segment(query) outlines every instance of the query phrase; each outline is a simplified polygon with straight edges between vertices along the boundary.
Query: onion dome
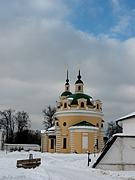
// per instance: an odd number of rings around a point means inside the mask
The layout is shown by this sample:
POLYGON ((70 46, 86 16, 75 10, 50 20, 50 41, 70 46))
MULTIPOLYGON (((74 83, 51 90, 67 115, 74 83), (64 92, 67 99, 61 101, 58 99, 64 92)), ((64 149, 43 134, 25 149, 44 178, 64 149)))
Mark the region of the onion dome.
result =
POLYGON ((81 79, 80 71, 79 69, 79 73, 77 77, 79 79, 74 83, 77 84, 83 84, 83 81, 81 79))
POLYGON ((63 96, 68 96, 73 94, 69 91, 65 91, 60 95, 63 96))
POLYGON ((73 94, 70 92, 70 87, 68 75, 68 69, 67 72, 67 77, 65 85, 65 91, 60 95, 63 96, 68 96, 73 94))

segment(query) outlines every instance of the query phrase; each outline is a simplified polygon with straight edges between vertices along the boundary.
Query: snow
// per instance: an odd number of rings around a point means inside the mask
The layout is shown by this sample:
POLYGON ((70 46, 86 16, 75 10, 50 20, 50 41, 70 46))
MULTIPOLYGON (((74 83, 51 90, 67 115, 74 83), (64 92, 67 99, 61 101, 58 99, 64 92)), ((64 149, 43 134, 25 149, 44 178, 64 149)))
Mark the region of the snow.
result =
MULTIPOLYGON (((115 172, 109 171, 105 171, 96 169, 92 169, 92 168, 87 166, 87 154, 59 154, 53 153, 55 154, 45 153, 36 152, 32 151, 28 152, 21 151, 23 152, 10 152, 6 153, 5 151, 0 151, 0 180, 123 180, 131 180, 135 179, 135 172, 127 171, 119 171, 115 172), (30 153, 32 153, 35 159, 36 158, 41 158, 41 165, 38 167, 34 169, 30 169, 16 168, 16 161, 20 159, 26 159, 28 158, 30 153)), ((90 155, 92 159, 92 163, 90 164, 91 166, 95 159, 96 158, 100 155, 98 155, 94 156, 90 155)))
POLYGON ((94 130, 98 130, 99 128, 91 126, 72 126, 68 129, 72 130, 77 129, 83 129, 94 130))
POLYGON ((45 130, 41 130, 41 134, 45 133, 47 131, 45 130))
POLYGON ((121 137, 125 136, 127 137, 134 136, 135 138, 135 134, 125 133, 117 133, 112 135, 113 137, 116 136, 123 136, 121 137))
POLYGON ((135 112, 133 112, 129 114, 124 116, 117 119, 116 121, 119 121, 130 117, 135 116, 135 112))
POLYGON ((55 126, 52 126, 52 127, 47 130, 49 131, 54 131, 55 130, 55 126))

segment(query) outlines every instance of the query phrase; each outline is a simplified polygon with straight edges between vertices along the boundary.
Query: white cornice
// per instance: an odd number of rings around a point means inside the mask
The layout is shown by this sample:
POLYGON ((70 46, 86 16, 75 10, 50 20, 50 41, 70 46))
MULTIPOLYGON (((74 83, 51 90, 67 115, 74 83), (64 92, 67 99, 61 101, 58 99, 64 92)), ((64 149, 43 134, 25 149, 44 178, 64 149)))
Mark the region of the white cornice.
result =
POLYGON ((91 117, 89 116, 96 117, 103 117, 103 113, 101 112, 94 111, 82 110, 67 110, 65 111, 58 111, 55 113, 55 117, 59 117, 70 116, 84 116, 91 117))
POLYGON ((70 132, 92 132, 100 130, 98 129, 100 128, 89 126, 72 126, 69 128, 70 132))

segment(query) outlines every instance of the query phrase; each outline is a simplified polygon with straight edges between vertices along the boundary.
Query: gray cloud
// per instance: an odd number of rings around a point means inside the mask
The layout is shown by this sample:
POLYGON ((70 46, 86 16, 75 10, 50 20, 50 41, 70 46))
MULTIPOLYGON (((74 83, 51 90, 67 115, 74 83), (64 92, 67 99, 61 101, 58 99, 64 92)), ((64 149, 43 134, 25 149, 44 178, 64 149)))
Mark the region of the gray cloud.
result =
POLYGON ((65 76, 67 65, 68 65, 72 89, 74 92, 74 85, 79 67, 81 70, 83 81, 84 79, 86 93, 90 94, 95 99, 100 99, 103 101, 105 120, 110 120, 134 110, 133 108, 135 104, 134 97, 135 82, 134 81, 135 51, 135 39, 133 38, 123 42, 103 36, 104 37, 95 37, 89 34, 80 31, 74 28, 66 19, 67 15, 71 12, 65 4, 59 0, 57 6, 54 0, 46 0, 46 4, 44 0, 37 1, 28 0, 26 1, 14 1, 11 5, 9 1, 0 2, 0 8, 2 15, 0 21, 0 82, 1 86, 0 91, 0 108, 3 109, 10 107, 14 109, 27 111, 30 113, 33 124, 32 123, 33 128, 43 128, 42 123, 43 117, 42 119, 41 110, 49 104, 54 105, 60 94, 64 90, 65 76))

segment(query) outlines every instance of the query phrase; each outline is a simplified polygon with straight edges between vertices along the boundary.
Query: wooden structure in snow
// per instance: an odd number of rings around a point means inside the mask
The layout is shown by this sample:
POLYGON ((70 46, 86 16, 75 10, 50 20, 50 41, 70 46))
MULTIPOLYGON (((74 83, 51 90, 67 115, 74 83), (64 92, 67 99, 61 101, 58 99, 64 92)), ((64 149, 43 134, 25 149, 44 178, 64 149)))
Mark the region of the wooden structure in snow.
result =
POLYGON ((29 159, 21 160, 17 160, 17 165, 16 163, 17 168, 34 168, 40 165, 41 163, 41 158, 36 158, 34 159, 29 159))

